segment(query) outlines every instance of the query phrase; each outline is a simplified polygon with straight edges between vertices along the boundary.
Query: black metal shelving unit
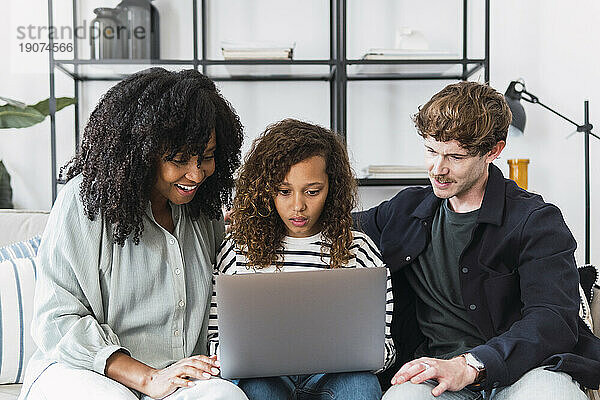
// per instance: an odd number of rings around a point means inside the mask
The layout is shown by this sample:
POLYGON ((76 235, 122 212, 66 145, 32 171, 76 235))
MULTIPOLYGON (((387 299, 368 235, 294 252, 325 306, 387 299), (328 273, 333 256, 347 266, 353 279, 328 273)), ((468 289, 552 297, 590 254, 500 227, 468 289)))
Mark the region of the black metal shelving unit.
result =
MULTIPOLYGON (((349 81, 439 80, 464 80, 483 69, 485 81, 489 83, 489 39, 490 23, 489 18, 490 0, 485 0, 485 58, 468 58, 467 44, 468 24, 467 14, 469 0, 463 0, 462 57, 455 59, 420 59, 376 60, 348 59, 346 55, 346 33, 348 28, 346 18, 347 0, 330 0, 330 54, 329 59, 292 60, 216 60, 207 58, 208 30, 208 0, 191 0, 193 11, 193 59, 119 60, 89 60, 79 59, 77 38, 73 37, 74 58, 70 60, 57 60, 53 52, 49 51, 51 146, 52 202, 56 198, 58 181, 56 161, 56 125, 55 112, 56 108, 55 75, 57 69, 73 79, 74 96, 79 99, 83 83, 87 81, 117 81, 123 79, 129 73, 119 73, 93 74, 86 70, 86 65, 138 66, 142 68, 150 66, 167 66, 171 65, 188 66, 201 71, 216 81, 244 81, 248 82, 271 81, 320 81, 329 83, 330 95, 330 128, 345 137, 347 129, 347 89, 349 81), (328 73, 298 73, 283 75, 255 74, 228 76, 210 76, 209 67, 219 65, 240 65, 262 67, 274 65, 315 66, 328 66, 328 73), (348 73, 348 68, 354 65, 443 65, 460 65, 461 73, 449 74, 436 73, 419 74, 397 73, 348 73), (198 31, 200 26, 202 39, 199 44, 198 31), (198 50, 200 44, 201 55, 198 50)), ((425 185, 429 184, 428 178, 381 179, 364 178, 357 180, 360 186, 395 186, 425 185)), ((75 142, 78 147, 80 132, 80 110, 78 101, 75 106, 75 142)), ((54 0, 48 0, 48 25, 53 27, 54 0)), ((72 0, 73 13, 72 20, 74 30, 77 25, 77 0, 72 0)), ((49 38, 49 48, 53 48, 53 38, 49 38)))

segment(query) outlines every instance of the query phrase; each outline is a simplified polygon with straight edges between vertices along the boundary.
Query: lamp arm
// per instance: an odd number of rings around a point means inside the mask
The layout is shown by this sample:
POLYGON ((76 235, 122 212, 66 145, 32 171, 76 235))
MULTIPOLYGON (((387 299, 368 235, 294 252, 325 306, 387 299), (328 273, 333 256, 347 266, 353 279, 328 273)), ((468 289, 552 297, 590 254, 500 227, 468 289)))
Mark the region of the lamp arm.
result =
POLYGON ((574 121, 563 115, 546 105, 540 102, 538 97, 530 93, 525 90, 524 89, 521 93, 522 96, 521 99, 534 104, 538 104, 543 107, 577 127, 577 132, 583 132, 587 131, 590 135, 600 140, 600 137, 591 131, 593 127, 592 124, 580 125, 574 121))

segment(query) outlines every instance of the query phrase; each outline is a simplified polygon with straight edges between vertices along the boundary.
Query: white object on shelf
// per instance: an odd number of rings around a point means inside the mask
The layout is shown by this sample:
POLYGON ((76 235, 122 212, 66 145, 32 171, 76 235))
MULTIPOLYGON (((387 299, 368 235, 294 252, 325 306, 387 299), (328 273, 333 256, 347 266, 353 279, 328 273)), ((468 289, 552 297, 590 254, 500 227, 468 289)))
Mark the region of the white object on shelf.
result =
POLYGON ((428 50, 429 46, 428 42, 422 32, 415 30, 409 27, 403 27, 397 30, 396 29, 395 40, 395 48, 405 50, 428 50))

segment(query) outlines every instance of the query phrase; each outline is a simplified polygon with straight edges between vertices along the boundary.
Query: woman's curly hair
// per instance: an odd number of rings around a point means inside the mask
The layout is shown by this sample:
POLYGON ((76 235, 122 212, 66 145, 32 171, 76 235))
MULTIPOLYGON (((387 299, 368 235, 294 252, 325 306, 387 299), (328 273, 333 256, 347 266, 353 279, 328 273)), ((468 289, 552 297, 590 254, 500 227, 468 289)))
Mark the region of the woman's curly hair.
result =
POLYGON ((198 218, 201 212, 210 218, 219 218, 223 204, 231 203, 231 190, 234 185, 233 173, 240 165, 240 150, 243 138, 242 126, 233 108, 220 94, 214 83, 208 78, 196 70, 174 72, 159 68, 150 68, 130 76, 109 89, 93 111, 85 128, 80 151, 60 170, 61 178, 68 181, 79 174, 83 175, 80 193, 87 217, 94 220, 99 213, 112 228, 114 241, 122 246, 129 236, 137 245, 143 230, 142 216, 145 212, 155 182, 158 162, 166 153, 166 160, 174 158, 177 153, 182 152, 184 156, 202 155, 213 130, 216 134, 217 148, 215 154, 216 169, 213 175, 205 180, 188 206, 192 218, 198 218))
POLYGON ((281 260, 277 258, 283 249, 283 240, 286 233, 286 228, 275 207, 274 199, 282 182, 292 166, 313 156, 321 156, 325 159, 329 188, 324 207, 319 219, 325 241, 330 244, 330 267, 335 268, 346 264, 351 257, 350 248, 353 238, 351 230, 352 224, 351 211, 356 203, 356 184, 348 158, 346 149, 340 137, 333 132, 320 126, 292 119, 287 119, 271 125, 255 140, 236 181, 236 190, 231 217, 231 237, 237 248, 244 252, 249 264, 257 269, 280 264, 281 260))

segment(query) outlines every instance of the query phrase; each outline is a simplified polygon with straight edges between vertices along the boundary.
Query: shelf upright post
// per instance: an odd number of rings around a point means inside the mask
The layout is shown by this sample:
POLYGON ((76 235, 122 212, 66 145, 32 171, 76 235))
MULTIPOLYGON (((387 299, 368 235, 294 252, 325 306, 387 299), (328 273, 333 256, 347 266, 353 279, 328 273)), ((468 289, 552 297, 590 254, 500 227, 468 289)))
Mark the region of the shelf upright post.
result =
POLYGON ((584 131, 584 175, 585 197, 585 264, 590 264, 590 164, 589 143, 591 127, 589 119, 589 100, 584 100, 584 125, 586 128, 584 131))
POLYGON ((468 55, 467 36, 468 22, 468 0, 463 0, 463 18, 462 41, 462 80, 465 81, 467 80, 467 63, 468 55))
POLYGON ((337 0, 330 0, 330 22, 329 26, 330 30, 330 54, 329 59, 330 63, 329 67, 330 103, 330 127, 333 131, 337 131, 337 112, 339 99, 338 99, 336 82, 338 73, 337 68, 337 60, 340 58, 337 56, 338 48, 338 29, 337 24, 338 20, 337 15, 337 0))
MULTIPOLYGON (((201 22, 202 38, 201 43, 202 49, 202 53, 201 57, 202 61, 202 73, 206 75, 207 73, 207 66, 206 62, 207 58, 207 45, 208 27, 207 4, 207 0, 201 0, 201 22)), ((194 36, 195 42, 194 46, 195 54, 195 64, 198 60, 197 47, 197 27, 195 29, 194 36)), ((194 12, 194 22, 197 26, 197 23, 196 12, 194 12)), ((196 9, 197 0, 193 0, 196 9)))
POLYGON ((346 7, 347 3, 346 0, 340 0, 340 6, 341 10, 337 11, 341 19, 340 40, 340 71, 338 72, 340 79, 340 119, 339 128, 345 140, 347 135, 347 69, 346 46, 346 35, 347 31, 346 14, 346 7))
MULTIPOLYGON (((79 84, 80 84, 78 76, 79 69, 79 65, 75 63, 74 66, 74 72, 75 78, 73 79, 74 87, 74 95, 75 99, 74 110, 75 134, 75 152, 78 152, 79 148, 80 140, 80 118, 79 95, 79 84)), ((73 31, 73 59, 78 61, 79 57, 78 49, 77 30, 77 17, 78 13, 77 4, 77 0, 72 0, 73 17, 72 21, 73 31)))
POLYGON ((53 205, 57 195, 57 188, 56 147, 56 123, 55 116, 56 108, 55 85, 55 65, 53 49, 54 39, 51 28, 53 25, 53 0, 48 0, 48 21, 49 33, 48 37, 49 41, 49 92, 49 104, 50 126, 51 130, 50 134, 51 166, 52 188, 51 187, 52 201, 53 205))
POLYGON ((485 71, 484 70, 485 83, 489 83, 490 79, 490 0, 485 0, 485 57, 484 61, 485 71))

